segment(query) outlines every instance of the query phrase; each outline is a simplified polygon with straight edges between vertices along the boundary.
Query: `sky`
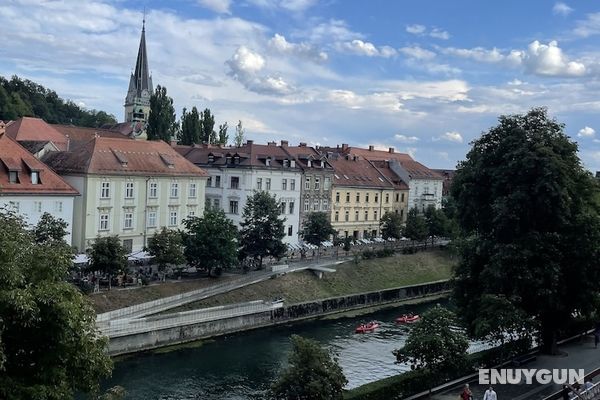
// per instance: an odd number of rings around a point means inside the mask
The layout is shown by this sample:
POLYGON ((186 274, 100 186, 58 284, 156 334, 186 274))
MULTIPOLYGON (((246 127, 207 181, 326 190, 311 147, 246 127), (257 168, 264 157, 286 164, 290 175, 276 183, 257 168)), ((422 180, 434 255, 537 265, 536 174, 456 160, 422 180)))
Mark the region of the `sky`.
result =
POLYGON ((87 108, 107 111, 122 121, 124 100, 137 53, 145 7, 148 57, 154 84, 165 86, 174 103, 179 118, 183 107, 211 108, 218 124, 228 122, 231 139, 239 119, 246 130, 246 138, 262 143, 284 139, 292 144, 331 145, 346 143, 356 146, 394 147, 432 168, 452 168, 467 155, 471 141, 496 124, 499 115, 522 113, 533 107, 546 106, 551 116, 564 123, 567 134, 578 143, 584 167, 600 171, 600 3, 592 1, 568 1, 394 0, 179 0, 163 1, 141 0, 0 0, 0 75, 28 78, 87 108))

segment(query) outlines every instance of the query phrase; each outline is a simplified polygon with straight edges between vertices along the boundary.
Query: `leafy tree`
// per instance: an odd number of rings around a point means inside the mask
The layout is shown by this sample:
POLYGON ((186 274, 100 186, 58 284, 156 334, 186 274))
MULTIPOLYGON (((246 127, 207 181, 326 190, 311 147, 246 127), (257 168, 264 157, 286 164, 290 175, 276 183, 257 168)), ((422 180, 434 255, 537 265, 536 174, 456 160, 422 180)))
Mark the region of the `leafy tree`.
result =
POLYGON ((431 239, 432 246, 434 245, 434 241, 436 236, 446 236, 448 232, 449 228, 449 222, 445 214, 441 209, 437 209, 432 205, 427 207, 425 214, 425 219, 428 231, 428 235, 431 239))
POLYGON ((411 240, 421 242, 427 238, 428 234, 428 229, 426 221, 424 217, 418 212, 417 208, 413 208, 409 210, 407 215, 406 226, 405 225, 404 235, 411 240))
POLYGON ((218 136, 219 134, 218 140, 218 144, 225 145, 223 146, 227 145, 229 138, 227 131, 228 129, 228 123, 226 122, 223 124, 219 125, 219 131, 218 136))
POLYGON ((467 337, 464 333, 456 329, 457 323, 455 315, 447 309, 438 305, 423 314, 420 320, 410 332, 403 348, 393 351, 398 363, 408 363, 412 369, 421 369, 429 376, 430 390, 433 383, 443 372, 453 370, 458 367, 466 365, 466 354, 469 344, 467 337))
POLYGON ((310 244, 315 245, 320 247, 322 242, 328 240, 336 232, 333 228, 331 224, 329 215, 324 212, 310 212, 307 216, 303 224, 303 228, 301 232, 301 235, 304 241, 310 244))
POLYGON ((37 243, 42 243, 50 240, 59 241, 64 241, 65 237, 68 233, 67 230, 68 224, 64 220, 57 218, 46 212, 41 217, 34 229, 34 235, 37 243))
POLYGON ((186 108, 184 108, 182 113, 181 120, 181 128, 178 134, 178 140, 179 144, 186 145, 191 145, 200 142, 200 138, 202 134, 202 123, 197 109, 194 105, 191 112, 187 112, 186 108))
POLYGON ((237 228, 221 209, 209 207, 205 211, 203 217, 195 217, 184 220, 187 231, 184 235, 184 241, 185 247, 184 254, 188 264, 198 268, 207 270, 210 275, 220 275, 222 271, 230 268, 237 264, 238 256, 238 232, 237 228))
POLYGON ((240 147, 243 145, 244 139, 245 130, 242 125, 242 121, 240 119, 239 122, 236 126, 236 131, 234 139, 234 143, 236 147, 240 147))
POLYGON ((295 335, 291 336, 293 348, 289 360, 289 366, 283 373, 277 382, 273 384, 271 391, 275 399, 280 400, 343 400, 343 388, 348 382, 336 360, 327 350, 322 349, 318 342, 295 335))
POLYGON ((488 295, 503 298, 538 323, 543 350, 556 354, 557 331, 571 320, 574 312, 584 315, 592 313, 598 297, 597 283, 600 277, 600 244, 599 190, 591 175, 583 169, 577 154, 577 145, 563 132, 564 126, 553 119, 549 119, 545 109, 536 108, 523 115, 500 116, 499 124, 474 141, 465 161, 459 164, 452 188, 452 195, 456 200, 460 227, 464 237, 461 247, 461 261, 456 271, 455 299, 471 331, 482 320, 483 300, 488 295))
POLYGON ((158 85, 150 98, 150 110, 148 119, 147 134, 148 140, 162 140, 169 143, 177 131, 178 127, 176 120, 175 110, 173 106, 173 99, 167 95, 167 88, 158 85))
POLYGON ((30 399, 35 400, 59 400, 73 398, 75 391, 96 392, 101 379, 110 375, 112 364, 110 358, 105 353, 106 340, 99 335, 96 328, 96 315, 88 300, 72 285, 64 280, 72 263, 70 248, 64 242, 51 240, 37 243, 33 232, 27 230, 22 218, 4 211, 0 216, 0 398, 10 400, 30 399))
POLYGON ((399 214, 390 212, 386 212, 382 217, 380 221, 381 232, 382 236, 386 240, 390 238, 399 239, 402 237, 402 227, 403 223, 402 218, 399 214))
POLYGON ((202 142, 212 144, 216 142, 216 133, 214 130, 215 121, 214 119, 214 115, 212 115, 210 109, 206 108, 201 114, 201 123, 202 127, 201 129, 202 133, 201 134, 202 142))
POLYGON ((241 223, 241 255, 244 257, 249 257, 259 261, 259 268, 262 268, 263 258, 271 256, 279 259, 288 251, 282 241, 285 236, 284 223, 285 219, 280 219, 280 206, 275 196, 263 191, 255 191, 253 195, 248 198, 243 211, 243 220, 241 223))
POLYGON ((181 233, 175 230, 171 230, 164 227, 159 231, 155 233, 153 236, 149 238, 148 245, 149 253, 154 257, 154 261, 158 264, 159 271, 164 271, 169 264, 176 266, 184 263, 185 261, 183 250, 183 242, 181 233))
POLYGON ((346 253, 346 257, 347 256, 349 251, 351 250, 352 238, 348 236, 343 239, 343 249, 346 253))
POLYGON ((127 254, 118 236, 114 235, 115 236, 97 237, 89 251, 90 265, 91 270, 96 271, 100 271, 108 275, 109 285, 109 291, 111 287, 112 275, 126 268, 127 264, 127 254))

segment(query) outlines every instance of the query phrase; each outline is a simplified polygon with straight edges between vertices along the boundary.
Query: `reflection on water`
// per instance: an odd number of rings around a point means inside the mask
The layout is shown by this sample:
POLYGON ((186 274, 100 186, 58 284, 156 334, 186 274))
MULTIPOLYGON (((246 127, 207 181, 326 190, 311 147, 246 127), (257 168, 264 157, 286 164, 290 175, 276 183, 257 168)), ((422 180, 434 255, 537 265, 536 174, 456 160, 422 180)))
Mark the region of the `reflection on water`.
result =
POLYGON ((132 357, 116 363, 112 378, 103 384, 105 388, 117 385, 123 386, 127 391, 127 399, 138 400, 160 399, 165 400, 195 399, 212 400, 244 400, 264 398, 264 393, 285 366, 291 346, 288 336, 295 334, 314 339, 338 355, 339 361, 349 382, 348 389, 403 372, 407 367, 394 364, 392 350, 402 346, 411 326, 394 324, 395 317, 407 312, 421 313, 433 304, 404 306, 357 317, 314 321, 258 330, 222 337, 197 348, 181 349, 162 354, 144 354, 132 357), (354 329, 358 323, 379 320, 382 326, 374 332, 365 334, 355 334, 354 329))

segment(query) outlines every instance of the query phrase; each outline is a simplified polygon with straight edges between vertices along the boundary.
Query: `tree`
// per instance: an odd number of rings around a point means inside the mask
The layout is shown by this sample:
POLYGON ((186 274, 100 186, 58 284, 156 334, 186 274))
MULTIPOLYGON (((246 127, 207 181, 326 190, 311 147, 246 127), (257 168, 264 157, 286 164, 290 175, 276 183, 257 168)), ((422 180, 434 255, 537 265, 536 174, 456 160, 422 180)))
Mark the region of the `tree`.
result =
POLYGON ((459 163, 452 188, 452 196, 456 199, 458 219, 463 237, 460 250, 461 260, 456 271, 455 297, 470 330, 481 320, 483 307, 482 299, 489 295, 506 299, 517 310, 522 311, 539 325, 543 351, 557 353, 556 341, 558 331, 572 320, 573 313, 587 315, 591 313, 598 297, 597 284, 599 277, 600 244, 599 190, 591 175, 583 169, 577 154, 577 145, 566 136, 563 125, 548 117, 545 109, 536 108, 523 115, 500 116, 498 125, 474 141, 465 161, 459 163))
POLYGON ((319 247, 318 252, 319 254, 320 252, 321 243, 330 239, 330 237, 336 233, 331 224, 330 218, 328 214, 324 212, 310 212, 307 216, 303 224, 303 228, 300 234, 304 241, 308 243, 319 247))
POLYGON ((164 227, 159 231, 155 233, 148 241, 148 249, 150 254, 154 257, 154 261, 158 264, 159 271, 164 272, 169 263, 176 266, 185 263, 183 251, 183 242, 181 233, 175 230, 171 230, 164 227))
POLYGON ((403 223, 402 218, 399 214, 390 212, 386 212, 382 217, 380 221, 381 232, 382 236, 386 240, 390 238, 399 239, 402 237, 402 227, 403 223))
POLYGON ((67 272, 72 264, 72 255, 69 247, 64 242, 51 240, 37 243, 33 232, 27 230, 22 218, 4 211, 0 215, 0 398, 10 400, 30 399, 35 400, 57 400, 73 398, 76 391, 97 392, 99 380, 110 375, 112 364, 109 356, 105 354, 106 340, 96 330, 96 315, 88 300, 71 284, 66 281, 67 272))
POLYGON ((127 264, 127 254, 118 236, 114 235, 115 236, 100 237, 98 236, 95 240, 89 252, 90 264, 91 271, 100 271, 108 275, 109 285, 109 291, 111 287, 112 275, 126 268, 127 264))
POLYGON ((431 387, 444 371, 451 371, 466 365, 466 353, 469 343, 465 334, 461 331, 456 329, 457 323, 454 313, 438 305, 423 314, 420 320, 410 332, 403 348, 393 351, 398 363, 408 363, 412 369, 419 369, 428 375, 429 389, 431 394, 431 387))
POLYGON ((219 131, 218 136, 219 134, 218 140, 218 144, 225 146, 227 145, 229 138, 227 131, 228 130, 228 126, 227 122, 223 123, 225 124, 219 125, 219 131))
POLYGON ((222 209, 209 207, 205 211, 203 217, 195 217, 184 220, 187 231, 184 235, 184 241, 185 247, 184 254, 188 264, 198 268, 208 270, 209 276, 216 275, 220 275, 222 271, 230 268, 237 264, 238 256, 238 231, 236 226, 226 216, 222 209))
POLYGON ((68 224, 64 220, 57 218, 46 212, 41 217, 34 229, 34 235, 37 243, 42 243, 51 240, 64 242, 66 234, 68 234, 67 230, 68 224))
POLYGON ((178 140, 179 144, 186 145, 191 145, 200 142, 200 138, 202 134, 202 124, 199 113, 194 105, 191 112, 187 112, 186 108, 184 108, 182 113, 181 120, 181 128, 178 134, 178 140))
POLYGON ((431 239, 432 246, 434 245, 434 241, 436 236, 444 236, 448 233, 449 227, 449 222, 444 212, 440 209, 436 209, 436 207, 430 204, 425 211, 425 218, 428 234, 431 239))
POLYGON ((201 126, 202 124, 201 132, 202 130, 201 136, 202 142, 212 144, 216 143, 216 133, 214 130, 215 121, 214 119, 214 115, 212 115, 210 109, 206 108, 202 113, 201 118, 201 126))
POLYGON ((427 238, 428 232, 428 228, 425 220, 423 216, 419 214, 419 213, 416 207, 409 210, 407 217, 404 235, 411 240, 421 242, 427 238))
POLYGON ((243 257, 249 257, 259 261, 259 268, 262 268, 263 260, 264 257, 274 257, 279 259, 286 253, 287 249, 281 240, 285 237, 284 220, 280 218, 280 206, 275 196, 263 191, 255 191, 253 195, 248 198, 243 211, 243 220, 241 223, 241 252, 243 257))
POLYGON ((167 88, 158 85, 150 98, 150 110, 148 118, 147 135, 148 140, 162 140, 169 143, 177 131, 178 125, 176 121, 176 117, 175 110, 173 106, 173 99, 167 95, 167 88))
POLYGON ((274 398, 278 400, 342 400, 344 387, 348 382, 335 358, 327 351, 321 348, 318 342, 295 335, 291 335, 293 349, 288 361, 290 365, 283 373, 277 382, 273 384, 271 391, 274 398))
POLYGON ((242 125, 242 121, 240 119, 239 122, 236 127, 236 131, 234 139, 234 143, 236 147, 241 147, 243 144, 245 131, 242 125))

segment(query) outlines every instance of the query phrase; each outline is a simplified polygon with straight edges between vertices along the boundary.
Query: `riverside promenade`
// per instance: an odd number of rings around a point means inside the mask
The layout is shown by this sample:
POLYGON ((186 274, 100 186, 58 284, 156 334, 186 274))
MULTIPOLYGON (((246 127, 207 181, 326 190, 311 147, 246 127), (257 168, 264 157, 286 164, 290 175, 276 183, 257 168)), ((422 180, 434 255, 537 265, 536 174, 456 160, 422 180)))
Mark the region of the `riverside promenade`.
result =
MULTIPOLYGON (((536 360, 518 367, 507 366, 503 368, 544 369, 584 369, 585 375, 600 367, 600 347, 595 350, 593 336, 585 336, 582 341, 576 340, 570 343, 559 346, 559 350, 566 354, 560 356, 536 355, 536 360)), ((549 384, 542 385, 535 383, 529 385, 523 383, 508 385, 493 385, 499 400, 542 400, 561 389, 561 385, 549 384)), ((436 400, 456 400, 463 389, 464 384, 452 385, 431 397, 436 400)), ((474 399, 483 399, 484 393, 488 386, 478 385, 478 376, 469 382, 474 399)))

